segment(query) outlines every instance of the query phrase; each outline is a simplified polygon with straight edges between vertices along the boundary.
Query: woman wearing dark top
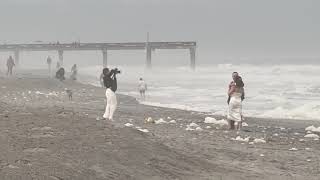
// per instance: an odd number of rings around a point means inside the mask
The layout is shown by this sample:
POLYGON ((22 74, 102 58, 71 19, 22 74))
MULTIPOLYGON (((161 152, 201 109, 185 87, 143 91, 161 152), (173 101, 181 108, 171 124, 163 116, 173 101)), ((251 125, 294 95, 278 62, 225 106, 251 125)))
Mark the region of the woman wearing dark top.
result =
POLYGON ((116 109, 117 105, 117 100, 115 92, 117 89, 117 85, 116 72, 113 70, 110 71, 108 68, 104 68, 103 71, 103 82, 106 89, 106 93, 107 103, 104 115, 103 116, 104 119, 113 121, 113 115, 116 109))

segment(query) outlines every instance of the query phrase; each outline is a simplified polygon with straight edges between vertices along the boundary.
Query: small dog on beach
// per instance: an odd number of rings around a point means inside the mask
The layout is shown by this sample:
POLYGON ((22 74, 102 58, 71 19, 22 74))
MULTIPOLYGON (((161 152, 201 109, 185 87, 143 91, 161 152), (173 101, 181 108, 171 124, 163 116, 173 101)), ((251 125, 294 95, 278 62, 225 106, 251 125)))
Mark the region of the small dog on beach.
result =
POLYGON ((69 99, 70 100, 72 100, 73 96, 72 90, 69 89, 65 89, 66 92, 69 99))

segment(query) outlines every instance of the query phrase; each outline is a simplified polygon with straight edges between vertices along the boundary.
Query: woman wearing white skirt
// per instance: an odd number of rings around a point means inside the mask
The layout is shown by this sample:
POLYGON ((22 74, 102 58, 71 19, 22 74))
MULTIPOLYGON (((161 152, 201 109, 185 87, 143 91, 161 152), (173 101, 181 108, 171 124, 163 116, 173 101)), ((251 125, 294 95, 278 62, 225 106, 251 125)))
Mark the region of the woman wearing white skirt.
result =
POLYGON ((242 77, 237 76, 234 81, 231 85, 229 89, 228 94, 230 98, 229 106, 228 111, 227 117, 229 124, 230 129, 235 129, 235 122, 237 125, 236 129, 240 129, 242 122, 242 99, 244 92, 244 87, 243 89, 244 84, 241 78, 242 77))

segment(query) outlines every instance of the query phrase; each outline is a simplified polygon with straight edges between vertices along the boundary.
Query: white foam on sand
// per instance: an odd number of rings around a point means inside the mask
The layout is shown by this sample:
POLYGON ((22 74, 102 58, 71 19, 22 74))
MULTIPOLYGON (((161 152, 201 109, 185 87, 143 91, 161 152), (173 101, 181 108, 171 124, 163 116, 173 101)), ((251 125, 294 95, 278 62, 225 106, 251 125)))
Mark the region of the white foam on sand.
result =
POLYGON ((200 127, 198 127, 194 130, 199 131, 201 131, 204 130, 200 127))
POLYGON ((315 139, 319 138, 319 135, 315 134, 308 134, 303 137, 308 138, 315 138, 315 139))
POLYGON ((166 124, 169 123, 161 118, 160 119, 155 121, 155 124, 166 124))
POLYGON ((232 138, 232 140, 243 142, 249 142, 249 139, 250 137, 243 138, 239 136, 235 137, 237 138, 232 138))
POLYGON ((199 127, 199 125, 195 123, 191 122, 193 123, 191 123, 187 126, 192 127, 199 127))
POLYGON ((206 117, 204 123, 211 124, 213 124, 223 126, 228 126, 228 122, 225 120, 224 119, 220 120, 216 120, 215 118, 211 117, 206 117))
POLYGON ((196 130, 188 126, 185 130, 188 131, 193 131, 196 130))
POLYGON ((255 138, 253 142, 256 143, 266 143, 266 141, 262 138, 255 138))
POLYGON ((133 127, 133 124, 129 123, 126 123, 125 126, 128 127, 133 127))
POLYGON ((313 126, 309 126, 306 128, 304 129, 307 131, 315 132, 320 133, 320 126, 318 127, 316 127, 312 125, 313 126))
POLYGON ((171 120, 170 122, 169 120, 169 123, 174 124, 177 122, 175 120, 171 120))
POLYGON ((145 133, 148 133, 150 131, 146 129, 139 129, 137 130, 145 133))

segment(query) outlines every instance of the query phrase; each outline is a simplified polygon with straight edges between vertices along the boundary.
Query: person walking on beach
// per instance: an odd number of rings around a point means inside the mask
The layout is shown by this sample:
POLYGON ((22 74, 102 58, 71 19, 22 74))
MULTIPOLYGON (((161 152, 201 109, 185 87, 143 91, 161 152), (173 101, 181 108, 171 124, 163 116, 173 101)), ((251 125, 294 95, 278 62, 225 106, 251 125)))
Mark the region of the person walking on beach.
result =
POLYGON ((228 93, 229 98, 228 101, 228 112, 227 117, 229 124, 229 128, 233 130, 234 128, 235 130, 235 123, 237 123, 237 125, 236 129, 239 130, 241 127, 242 122, 243 118, 242 113, 242 102, 244 98, 244 84, 241 77, 237 74, 239 73, 234 72, 233 75, 233 81, 230 83, 228 93))
POLYGON ((117 106, 117 98, 115 93, 117 89, 117 80, 116 75, 118 72, 118 70, 116 69, 109 70, 108 68, 104 68, 103 71, 103 79, 104 85, 106 89, 106 95, 107 103, 103 117, 106 121, 107 120, 113 121, 113 116, 117 106))
POLYGON ((49 73, 51 73, 51 68, 52 60, 50 56, 47 57, 47 62, 49 73))
POLYGON ((70 79, 75 80, 77 79, 77 73, 78 69, 77 71, 77 66, 78 65, 74 64, 71 69, 71 74, 70 79))
POLYGON ((65 75, 65 71, 64 68, 60 67, 62 68, 58 68, 60 69, 56 72, 56 78, 60 80, 61 81, 65 80, 65 76, 63 75, 65 75))
POLYGON ((57 61, 56 68, 56 69, 60 69, 61 67, 61 63, 60 65, 59 61, 57 61))
POLYGON ((12 57, 13 56, 9 56, 8 60, 7 61, 7 65, 6 63, 7 67, 7 76, 10 75, 12 75, 13 69, 13 68, 15 65, 14 61, 12 57))
POLYGON ((101 87, 105 87, 103 78, 104 76, 103 71, 100 75, 99 79, 101 87))
POLYGON ((143 100, 145 100, 145 92, 147 89, 147 85, 143 79, 144 78, 140 78, 138 83, 138 87, 140 94, 140 98, 143 100))

